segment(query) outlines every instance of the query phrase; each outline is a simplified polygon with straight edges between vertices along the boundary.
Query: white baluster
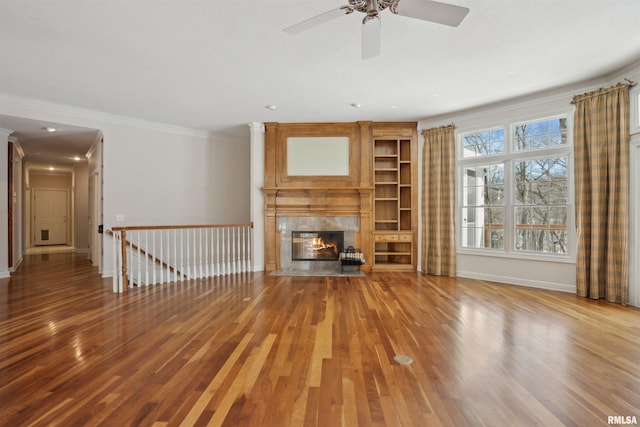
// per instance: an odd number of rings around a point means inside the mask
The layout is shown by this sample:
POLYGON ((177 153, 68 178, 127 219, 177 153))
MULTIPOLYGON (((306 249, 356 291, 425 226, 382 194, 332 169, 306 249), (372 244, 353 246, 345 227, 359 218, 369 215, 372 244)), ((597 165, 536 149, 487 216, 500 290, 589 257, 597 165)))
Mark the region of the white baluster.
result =
POLYGON ((120 292, 118 268, 117 243, 117 235, 120 232, 113 232, 112 237, 113 237, 112 242, 112 254, 113 258, 114 268, 112 279, 113 292, 116 293, 120 292))
MULTIPOLYGON (((133 288, 133 273, 134 269, 133 256, 133 249, 131 246, 127 245, 127 265, 129 266, 127 270, 128 276, 128 282, 129 288, 133 288)), ((131 238, 129 240, 131 243, 131 238)), ((133 234, 132 232, 131 235, 133 234)))
POLYGON ((205 277, 210 277, 209 274, 209 243, 208 245, 209 239, 208 240, 209 234, 209 228, 204 228, 205 234, 204 251, 205 273, 205 277))
POLYGON ((247 256, 249 259, 249 266, 248 271, 253 271, 253 227, 249 226, 250 227, 247 227, 248 232, 247 235, 247 256))
MULTIPOLYGON (((140 248, 140 231, 137 231, 136 235, 136 239, 135 243, 137 243, 137 280, 138 286, 141 286, 141 280, 140 282, 141 276, 140 277, 141 268, 141 260, 140 253, 141 255, 140 248)), ((134 241, 131 242, 134 243, 134 241)))
POLYGON ((220 236, 219 247, 219 256, 220 260, 219 269, 219 275, 222 276, 225 274, 225 259, 224 232, 224 228, 220 226, 219 232, 220 236))
MULTIPOLYGON (((174 241, 174 281, 177 282, 178 278, 177 274, 178 266, 178 261, 177 240, 177 231, 178 230, 174 229, 174 237, 173 235, 174 241)), ((182 277, 182 265, 180 265, 180 277, 182 277)))
POLYGON ((148 286, 150 284, 149 279, 149 265, 150 261, 149 254, 148 233, 148 230, 144 230, 145 242, 145 250, 147 254, 145 257, 145 281, 148 286))
POLYGON ((196 278, 198 277, 197 268, 197 258, 196 245, 197 241, 196 234, 196 229, 192 229, 193 239, 193 245, 192 260, 193 268, 192 272, 193 276, 192 277, 196 278))
POLYGON ((156 259, 157 261, 156 252, 156 236, 157 230, 153 230, 152 233, 152 252, 153 256, 152 263, 152 278, 153 284, 157 284, 156 277, 156 259))
POLYGON ((242 272, 246 272, 247 270, 246 246, 246 227, 242 227, 241 230, 242 235, 241 239, 242 245, 241 256, 242 256, 241 260, 242 272))
POLYGON ((230 245, 230 274, 233 274, 237 272, 236 267, 236 237, 235 228, 233 227, 229 227, 230 245))
POLYGON ((198 268, 198 272, 199 270, 198 277, 202 278, 204 273, 203 268, 203 259, 202 238, 202 230, 200 227, 198 230, 197 228, 198 240, 197 250, 198 268))
POLYGON ((217 276, 218 272, 217 268, 216 261, 218 254, 218 228, 212 228, 211 231, 211 276, 217 276))
POLYGON ((180 228, 180 238, 181 256, 180 254, 181 260, 181 272, 180 279, 182 282, 185 274, 187 275, 188 278, 189 274, 188 270, 185 270, 184 267, 185 258, 184 257, 184 230, 180 228))
POLYGON ((164 261, 164 243, 163 238, 164 230, 159 230, 160 232, 160 283, 164 283, 164 268, 162 264, 164 261))
POLYGON ((226 239, 227 247, 227 269, 226 273, 228 274, 232 274, 233 272, 233 242, 232 227, 226 227, 227 241, 226 239))
POLYGON ((216 228, 216 275, 220 275, 221 274, 220 269, 221 271, 220 260, 220 228, 216 228))
POLYGON ((186 273, 187 279, 193 278, 192 277, 191 267, 190 246, 190 231, 188 228, 185 233, 186 235, 186 240, 185 244, 186 250, 186 255, 185 259, 186 265, 186 273))
POLYGON ((237 256, 238 260, 238 272, 244 272, 244 245, 243 247, 244 241, 244 231, 243 227, 237 227, 237 234, 238 250, 237 248, 238 254, 237 256))
POLYGON ((236 244, 237 242, 237 228, 233 227, 230 227, 230 231, 232 239, 232 243, 231 241, 232 247, 231 251, 232 257, 232 273, 236 273, 238 272, 237 265, 237 249, 238 249, 236 244))
POLYGON ((251 271, 251 228, 247 226, 246 228, 245 226, 246 234, 246 251, 245 255, 246 259, 246 270, 247 272, 251 271))

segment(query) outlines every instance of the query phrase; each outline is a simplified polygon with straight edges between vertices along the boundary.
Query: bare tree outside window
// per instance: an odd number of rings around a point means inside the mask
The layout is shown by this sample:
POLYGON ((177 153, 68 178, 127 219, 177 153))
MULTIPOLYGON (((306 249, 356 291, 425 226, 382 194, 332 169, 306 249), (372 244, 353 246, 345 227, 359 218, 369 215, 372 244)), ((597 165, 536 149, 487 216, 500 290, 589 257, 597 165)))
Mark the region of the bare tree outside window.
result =
POLYGON ((567 118, 554 118, 515 125, 511 134, 505 139, 505 128, 498 128, 464 134, 461 139, 462 151, 459 162, 462 166, 461 245, 468 248, 506 250, 551 254, 568 254, 569 179, 568 150, 557 148, 568 147, 567 118), (505 223, 510 223, 510 230, 505 230, 505 223), (505 248, 505 239, 511 242, 505 248), (505 189, 509 190, 510 194, 505 194, 505 189))
MULTIPOLYGON (((462 215, 463 225, 462 242, 465 247, 500 249, 504 249, 504 217, 505 213, 504 200, 504 163, 468 167, 464 169, 464 180, 463 187, 464 195, 462 215)), ((504 153, 504 129, 493 129, 465 135, 463 139, 463 157, 478 157, 504 153)))
MULTIPOLYGON (((568 177, 567 156, 514 161, 515 199, 514 215, 515 223, 515 235, 514 250, 525 251, 560 254, 566 254, 568 241, 567 229, 568 177)), ((514 133, 515 151, 523 151, 536 150, 566 144, 567 132, 566 119, 555 119, 546 121, 523 124, 516 127, 514 133)))

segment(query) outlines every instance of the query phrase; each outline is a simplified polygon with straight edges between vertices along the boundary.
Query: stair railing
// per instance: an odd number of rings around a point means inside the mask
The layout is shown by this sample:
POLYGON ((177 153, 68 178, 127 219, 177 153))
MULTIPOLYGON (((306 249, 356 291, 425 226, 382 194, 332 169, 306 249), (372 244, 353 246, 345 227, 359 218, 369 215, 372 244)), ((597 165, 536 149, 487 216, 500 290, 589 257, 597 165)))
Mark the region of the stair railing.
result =
POLYGON ((246 224, 154 226, 136 226, 114 227, 107 233, 113 237, 112 244, 114 264, 113 291, 119 293, 130 287, 157 284, 246 272, 251 271, 253 266, 252 257, 253 223, 246 224))

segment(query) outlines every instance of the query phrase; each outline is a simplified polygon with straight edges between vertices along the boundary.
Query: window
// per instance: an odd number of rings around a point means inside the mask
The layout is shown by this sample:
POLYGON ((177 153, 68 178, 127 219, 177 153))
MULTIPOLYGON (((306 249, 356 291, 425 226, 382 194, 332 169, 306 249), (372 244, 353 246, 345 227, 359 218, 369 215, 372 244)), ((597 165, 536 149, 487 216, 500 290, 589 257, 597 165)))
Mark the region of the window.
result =
POLYGON ((467 133, 460 135, 459 169, 460 203, 460 244, 462 248, 518 253, 569 255, 572 202, 570 190, 571 145, 568 136, 568 119, 562 116, 467 133))

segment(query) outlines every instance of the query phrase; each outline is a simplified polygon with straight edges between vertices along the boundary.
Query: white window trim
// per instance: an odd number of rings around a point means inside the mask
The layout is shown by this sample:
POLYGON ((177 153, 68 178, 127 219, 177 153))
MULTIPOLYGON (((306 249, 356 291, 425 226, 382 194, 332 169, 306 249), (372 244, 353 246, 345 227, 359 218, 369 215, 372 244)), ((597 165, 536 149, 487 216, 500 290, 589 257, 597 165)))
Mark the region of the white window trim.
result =
POLYGON ((629 94, 630 102, 630 134, 633 135, 640 133, 640 84, 630 90, 629 94))
POLYGON ((456 133, 456 213, 457 253, 495 257, 558 262, 563 263, 575 263, 576 255, 576 241, 575 218, 573 148, 573 115, 566 111, 548 115, 544 114, 501 123, 481 128, 469 129, 456 133), (529 160, 566 155, 568 170, 568 188, 567 215, 568 249, 566 254, 551 254, 520 251, 515 251, 514 246, 513 215, 512 211, 515 204, 513 200, 513 161, 522 159, 529 160), (464 167, 476 165, 504 163, 505 183, 505 213, 504 250, 462 247, 462 219, 463 195, 461 190, 464 167), (516 151, 513 146, 513 135, 515 127, 525 123, 556 119, 565 117, 567 121, 567 145, 527 151, 516 151), (505 131, 505 152, 501 154, 495 154, 477 157, 463 158, 463 137, 467 134, 497 129, 502 127, 505 131))

